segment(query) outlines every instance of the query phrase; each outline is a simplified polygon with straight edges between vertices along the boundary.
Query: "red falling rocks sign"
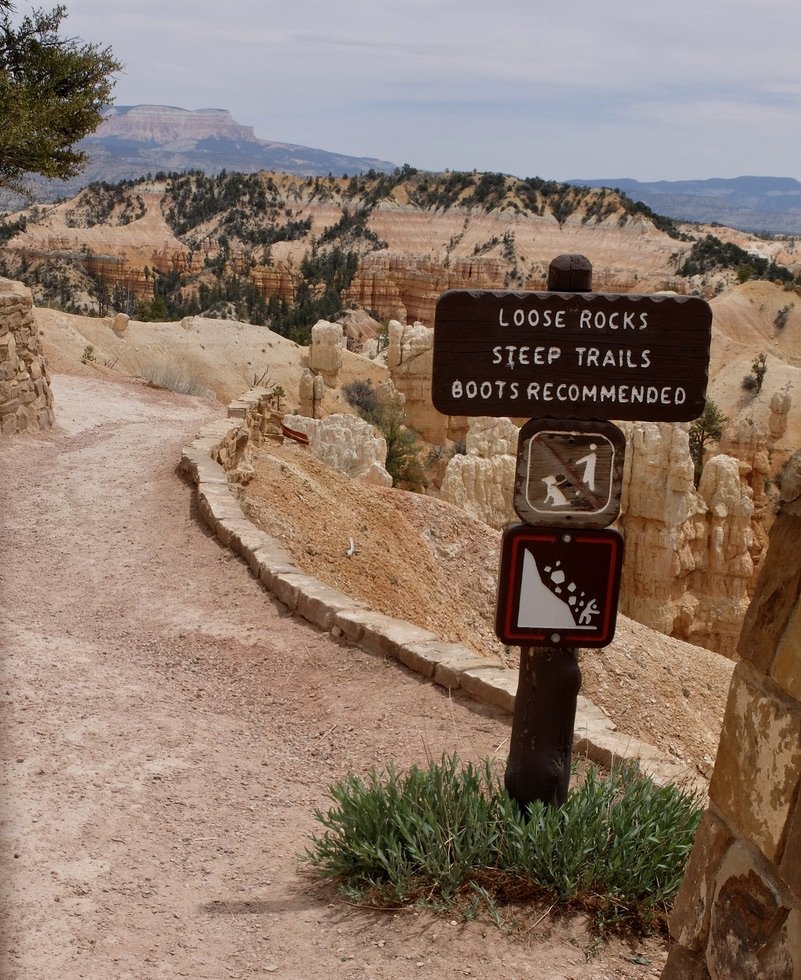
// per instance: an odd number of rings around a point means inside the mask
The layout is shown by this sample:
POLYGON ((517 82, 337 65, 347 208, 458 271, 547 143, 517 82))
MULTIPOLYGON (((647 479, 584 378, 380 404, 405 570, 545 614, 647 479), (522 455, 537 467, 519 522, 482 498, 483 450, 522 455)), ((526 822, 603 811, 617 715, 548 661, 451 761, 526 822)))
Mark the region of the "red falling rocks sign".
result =
POLYGON ((616 530, 570 529, 516 524, 506 528, 502 543, 495 631, 502 642, 509 645, 530 646, 599 648, 608 645, 614 636, 623 554, 623 538, 616 530))

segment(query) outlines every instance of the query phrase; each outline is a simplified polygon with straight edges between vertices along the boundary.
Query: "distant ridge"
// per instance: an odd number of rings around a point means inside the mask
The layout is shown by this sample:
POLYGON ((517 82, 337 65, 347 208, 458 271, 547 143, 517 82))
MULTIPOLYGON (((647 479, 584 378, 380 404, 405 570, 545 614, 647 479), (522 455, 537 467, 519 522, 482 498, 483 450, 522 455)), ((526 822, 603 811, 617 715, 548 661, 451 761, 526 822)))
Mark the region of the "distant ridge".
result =
MULTIPOLYGON (((144 105, 111 106, 96 133, 79 143, 90 159, 82 174, 70 181, 49 181, 33 177, 29 182, 36 201, 46 202, 71 197, 90 183, 133 180, 162 171, 200 170, 210 176, 223 170, 249 173, 268 170, 306 177, 354 175, 373 171, 391 173, 397 168, 393 162, 367 157, 357 157, 317 148, 257 138, 252 127, 238 123, 225 108, 186 109, 174 106, 144 105)), ((611 187, 648 206, 655 213, 672 219, 701 223, 715 223, 751 232, 801 236, 801 182, 791 178, 745 176, 731 179, 642 182, 632 178, 572 179, 564 183, 587 187, 611 187)), ((24 208, 30 202, 9 191, 0 188, 0 212, 24 208)))
POLYGON ((801 182, 792 178, 743 176, 735 178, 715 178, 700 180, 643 182, 631 178, 571 179, 566 183, 587 187, 607 187, 621 190, 630 197, 645 204, 657 213, 677 220, 701 223, 716 223, 748 232, 797 235, 801 233, 801 182))
MULTIPOLYGON (((201 170, 210 176, 223 170, 249 173, 271 170, 302 176, 352 175, 369 171, 392 172, 397 165, 385 160, 357 157, 305 146, 261 139, 255 136, 253 128, 236 122, 228 110, 216 108, 189 110, 173 106, 136 105, 111 107, 96 132, 78 144, 88 154, 89 163, 79 176, 68 181, 45 181, 37 178, 30 181, 37 200, 48 201, 72 196, 90 183, 101 181, 111 183, 138 178, 161 171, 201 170)), ((17 196, 3 195, 0 205, 8 209, 24 206, 25 202, 17 196)))

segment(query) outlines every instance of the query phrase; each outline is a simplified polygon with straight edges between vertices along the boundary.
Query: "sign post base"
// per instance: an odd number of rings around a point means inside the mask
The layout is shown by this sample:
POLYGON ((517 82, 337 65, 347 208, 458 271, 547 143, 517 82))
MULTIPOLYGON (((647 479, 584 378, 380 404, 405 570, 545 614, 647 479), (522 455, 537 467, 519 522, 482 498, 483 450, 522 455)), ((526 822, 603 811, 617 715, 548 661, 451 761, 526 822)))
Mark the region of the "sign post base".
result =
POLYGON ((536 799, 550 806, 561 806, 567 799, 571 768, 572 746, 577 700, 581 684, 581 675, 574 649, 537 648, 523 647, 521 651, 518 687, 512 726, 510 749, 504 781, 507 792, 524 812, 536 799))

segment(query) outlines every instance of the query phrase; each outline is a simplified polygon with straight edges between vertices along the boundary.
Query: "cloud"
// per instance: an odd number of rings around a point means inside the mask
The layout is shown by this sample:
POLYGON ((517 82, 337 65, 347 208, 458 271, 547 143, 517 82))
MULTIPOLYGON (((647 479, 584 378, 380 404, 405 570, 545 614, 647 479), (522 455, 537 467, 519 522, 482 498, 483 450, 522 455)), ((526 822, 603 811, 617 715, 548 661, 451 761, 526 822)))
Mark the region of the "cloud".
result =
POLYGON ((102 0, 68 0, 68 31, 112 46, 126 66, 117 86, 118 101, 225 107, 260 136, 418 164, 500 170, 555 176, 581 170, 580 150, 622 175, 640 176, 635 167, 662 168, 661 178, 728 172, 772 160, 771 171, 795 175, 801 155, 801 60, 797 56, 797 38, 801 33, 801 9, 796 0, 729 0, 725 5, 676 0, 667 6, 619 0, 575 0, 568 8, 554 0, 496 0, 491 10, 483 0, 396 0, 391 4, 354 0, 343 6, 315 0, 265 4, 262 0, 230 0, 224 5, 203 0, 141 0, 126 6, 102 0))

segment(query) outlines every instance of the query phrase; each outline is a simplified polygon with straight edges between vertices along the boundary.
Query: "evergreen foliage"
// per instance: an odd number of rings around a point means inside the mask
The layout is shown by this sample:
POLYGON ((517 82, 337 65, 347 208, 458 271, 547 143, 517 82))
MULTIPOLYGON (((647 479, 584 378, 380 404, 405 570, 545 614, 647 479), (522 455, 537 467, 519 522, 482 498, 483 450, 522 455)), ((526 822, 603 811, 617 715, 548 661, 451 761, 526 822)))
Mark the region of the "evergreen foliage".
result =
POLYGON ((775 262, 748 252, 733 243, 724 243, 714 235, 708 234, 694 244, 687 258, 678 271, 679 276, 689 276, 729 269, 735 269, 741 282, 754 278, 792 282, 794 277, 791 271, 775 262))
POLYGON ((689 448, 694 467, 694 481, 696 488, 699 483, 703 467, 705 454, 709 443, 719 441, 723 427, 727 423, 727 418, 713 400, 707 398, 701 416, 692 422, 689 429, 689 448))
POLYGON ((24 215, 19 218, 11 221, 5 221, 0 222, 0 244, 4 243, 10 240, 18 234, 25 231, 27 227, 27 221, 24 215))
POLYGON ((755 398, 761 392, 767 370, 767 354, 761 351, 754 360, 751 366, 751 371, 743 380, 743 388, 748 391, 752 391, 755 398))
POLYGON ((24 175, 32 172, 48 178, 66 178, 76 175, 85 163, 85 154, 73 146, 81 139, 95 130, 101 121, 103 109, 110 103, 114 73, 122 68, 109 49, 63 37, 59 32, 67 9, 61 4, 50 11, 34 10, 17 24, 13 22, 14 5, 8 0, 0 1, 0 185, 24 191, 24 175))
POLYGON ((343 387, 343 393, 348 402, 369 422, 378 428, 387 443, 387 452, 385 467, 392 477, 393 486, 416 491, 424 489, 428 482, 421 457, 422 450, 417 434, 406 425, 406 415, 401 398, 396 395, 382 397, 369 381, 357 380, 343 387))

